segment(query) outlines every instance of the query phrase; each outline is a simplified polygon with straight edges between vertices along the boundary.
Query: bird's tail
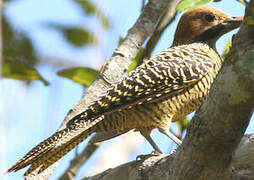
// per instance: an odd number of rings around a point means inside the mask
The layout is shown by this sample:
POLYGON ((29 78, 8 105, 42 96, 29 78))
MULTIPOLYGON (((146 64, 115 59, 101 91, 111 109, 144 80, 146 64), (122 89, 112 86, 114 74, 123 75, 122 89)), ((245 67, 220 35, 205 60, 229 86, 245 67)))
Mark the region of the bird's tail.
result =
POLYGON ((39 144, 29 152, 21 159, 11 167, 7 170, 6 174, 13 171, 17 171, 31 164, 31 167, 26 171, 25 176, 26 176, 38 168, 40 168, 38 172, 41 172, 57 161, 81 142, 85 139, 96 130, 97 126, 95 126, 99 121, 103 119, 103 117, 100 117, 95 120, 91 121, 89 120, 85 122, 81 126, 81 124, 77 125, 73 124, 62 130, 55 133, 50 137, 45 140, 39 144))

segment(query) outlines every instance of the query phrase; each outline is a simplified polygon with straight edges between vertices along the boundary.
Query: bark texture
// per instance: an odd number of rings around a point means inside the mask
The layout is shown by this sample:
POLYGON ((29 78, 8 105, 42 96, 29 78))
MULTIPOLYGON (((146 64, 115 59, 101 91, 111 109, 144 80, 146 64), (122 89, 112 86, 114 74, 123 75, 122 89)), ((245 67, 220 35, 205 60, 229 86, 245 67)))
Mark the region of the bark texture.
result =
MULTIPOLYGON (((135 161, 122 165, 112 169, 112 168, 105 171, 92 177, 82 179, 85 180, 120 180, 118 179, 125 180, 152 180, 179 179, 177 178, 172 178, 173 171, 168 169, 168 167, 174 166, 173 161, 177 153, 172 154, 163 156, 155 156, 145 159, 146 160, 135 161)), ((227 172, 229 177, 226 179, 235 180, 254 180, 254 170, 253 166, 254 162, 253 150, 254 146, 254 134, 251 135, 247 135, 242 138, 241 142, 238 147, 234 156, 233 155, 233 160, 231 165, 227 172)))

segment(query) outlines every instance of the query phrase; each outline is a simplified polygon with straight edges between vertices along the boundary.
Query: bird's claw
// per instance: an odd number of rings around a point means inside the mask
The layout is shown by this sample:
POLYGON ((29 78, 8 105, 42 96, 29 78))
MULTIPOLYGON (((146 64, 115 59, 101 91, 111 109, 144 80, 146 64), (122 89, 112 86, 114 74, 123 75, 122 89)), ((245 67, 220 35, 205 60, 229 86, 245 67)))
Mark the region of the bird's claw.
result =
POLYGON ((164 153, 162 153, 157 151, 153 151, 149 154, 142 155, 144 154, 142 154, 137 156, 136 159, 137 160, 144 160, 150 157, 154 156, 158 156, 162 154, 164 153))

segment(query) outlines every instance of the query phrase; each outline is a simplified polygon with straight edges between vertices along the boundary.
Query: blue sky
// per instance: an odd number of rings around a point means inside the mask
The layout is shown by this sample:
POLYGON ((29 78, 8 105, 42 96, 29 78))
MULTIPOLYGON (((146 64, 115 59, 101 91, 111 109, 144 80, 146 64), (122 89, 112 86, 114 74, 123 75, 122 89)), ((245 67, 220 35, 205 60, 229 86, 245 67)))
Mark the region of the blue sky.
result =
MULTIPOLYGON (((46 0, 42 1, 30 0, 20 0, 9 4, 4 11, 10 20, 12 25, 18 30, 26 32, 31 38, 40 56, 54 57, 65 60, 70 64, 82 66, 87 66, 99 69, 101 65, 106 59, 110 57, 113 51, 117 47, 119 36, 124 37, 129 29, 135 22, 140 13, 141 1, 135 0, 124 0, 118 1, 114 0, 94 1, 103 10, 110 21, 112 26, 110 30, 104 30, 96 18, 84 18, 79 8, 70 0, 46 0), (66 43, 63 38, 58 32, 45 28, 42 24, 50 20, 54 22, 74 25, 81 24, 97 33, 100 43, 98 47, 80 48, 75 48, 66 43)), ((84 91, 81 86, 63 78, 56 76, 57 69, 46 65, 42 62, 38 68, 42 75, 51 82, 50 86, 46 87, 40 82, 34 82, 28 87, 21 82, 13 80, 5 79, 0 81, 0 114, 0 146, 5 148, 0 148, 0 172, 2 172, 24 155, 35 145, 53 133, 59 126, 69 109, 77 103, 84 91)), ((234 16, 244 15, 244 6, 234 1, 225 0, 221 2, 210 4, 234 16)), ((112 145, 117 140, 112 140, 103 144, 103 147, 98 150, 88 163, 84 166, 79 174, 77 179, 86 175, 91 175, 93 167, 102 156, 102 149, 112 145)), ((179 16, 163 35, 158 45, 154 50, 154 54, 165 49, 171 45, 176 24, 179 19, 179 16)), ((153 135, 156 142, 160 142, 159 146, 166 152, 170 145, 167 138, 155 132, 153 135)), ((55 179, 67 167, 69 160, 75 154, 72 151, 63 161, 51 179, 55 179)), ((152 150, 148 143, 144 143, 144 146, 138 148, 125 162, 135 159, 136 155, 143 153, 150 153, 152 150)), ((219 40, 217 47, 219 52, 223 51, 225 45, 235 31, 228 34, 219 40)), ((3 176, 0 173, 0 179, 20 179, 25 170, 3 176)), ((253 119, 246 133, 254 132, 253 119)), ((84 146, 86 142, 81 144, 84 146)))

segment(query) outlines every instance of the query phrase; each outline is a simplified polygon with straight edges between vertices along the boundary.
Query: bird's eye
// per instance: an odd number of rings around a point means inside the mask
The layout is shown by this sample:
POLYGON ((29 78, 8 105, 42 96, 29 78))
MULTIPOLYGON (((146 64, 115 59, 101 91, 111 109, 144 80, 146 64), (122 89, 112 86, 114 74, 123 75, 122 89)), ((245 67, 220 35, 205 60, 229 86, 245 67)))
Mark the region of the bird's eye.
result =
POLYGON ((207 22, 213 22, 215 20, 215 16, 212 14, 206 14, 205 17, 204 17, 207 22))

